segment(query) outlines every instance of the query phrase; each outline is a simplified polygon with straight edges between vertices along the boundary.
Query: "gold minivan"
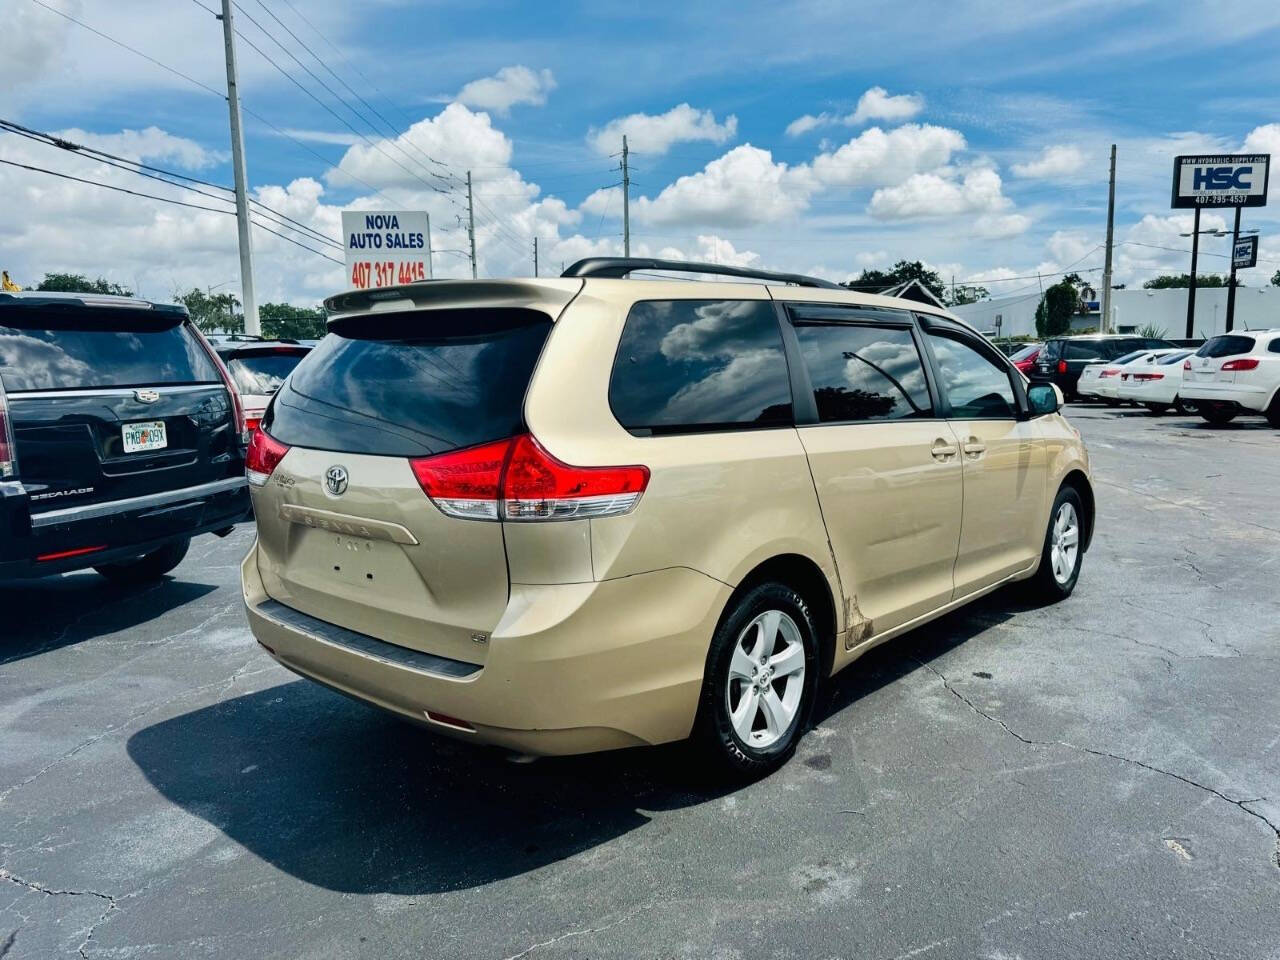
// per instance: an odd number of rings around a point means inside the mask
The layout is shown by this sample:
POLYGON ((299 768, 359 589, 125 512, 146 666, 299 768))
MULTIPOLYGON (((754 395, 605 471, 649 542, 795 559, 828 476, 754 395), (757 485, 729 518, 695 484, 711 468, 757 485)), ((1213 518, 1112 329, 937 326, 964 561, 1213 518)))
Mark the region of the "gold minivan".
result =
POLYGON ((448 734, 532 754, 578 753, 690 738, 732 773, 759 776, 787 759, 808 722, 818 684, 878 644, 1013 581, 1025 580, 1048 601, 1071 594, 1092 532, 1094 504, 1088 456, 1078 433, 1057 413, 1062 398, 1053 385, 1030 385, 983 336, 931 304, 860 294, 814 278, 703 264, 595 257, 552 279, 437 281, 341 294, 326 301, 330 332, 278 391, 251 441, 248 462, 259 536, 243 564, 243 593, 253 634, 276 660, 299 674, 448 734), (733 276, 735 280, 630 279, 638 270, 733 276))

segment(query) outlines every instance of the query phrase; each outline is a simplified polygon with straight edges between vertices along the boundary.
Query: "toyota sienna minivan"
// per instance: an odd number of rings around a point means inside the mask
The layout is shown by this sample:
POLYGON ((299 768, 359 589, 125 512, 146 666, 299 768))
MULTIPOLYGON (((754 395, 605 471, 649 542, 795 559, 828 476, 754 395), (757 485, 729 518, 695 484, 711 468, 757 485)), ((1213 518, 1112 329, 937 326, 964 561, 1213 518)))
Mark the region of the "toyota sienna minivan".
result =
POLYGON ((243 564, 243 591, 253 635, 276 660, 299 674, 448 734, 532 754, 567 754, 690 739, 731 774, 756 777, 785 761, 806 726, 819 684, 878 644, 1013 581, 1024 580, 1047 601, 1072 593, 1095 522, 1089 459, 1079 435, 1057 411, 1062 397, 1053 384, 1030 385, 992 344, 947 313, 909 301, 855 293, 820 279, 701 264, 599 258, 578 262, 557 279, 438 281, 337 295, 326 302, 330 332, 277 392, 251 440, 247 463, 259 536, 243 564), (636 270, 730 275, 756 282, 629 279, 636 270))

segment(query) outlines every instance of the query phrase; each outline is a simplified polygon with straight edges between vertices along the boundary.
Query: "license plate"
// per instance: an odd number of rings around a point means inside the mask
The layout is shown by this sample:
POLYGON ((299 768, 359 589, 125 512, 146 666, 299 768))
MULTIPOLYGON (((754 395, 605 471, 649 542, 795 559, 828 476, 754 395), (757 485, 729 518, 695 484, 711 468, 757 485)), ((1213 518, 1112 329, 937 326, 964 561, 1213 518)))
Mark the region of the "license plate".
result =
POLYGON ((125 424, 122 427, 123 448, 126 453, 140 452, 161 449, 167 447, 166 424, 162 421, 151 421, 125 424))

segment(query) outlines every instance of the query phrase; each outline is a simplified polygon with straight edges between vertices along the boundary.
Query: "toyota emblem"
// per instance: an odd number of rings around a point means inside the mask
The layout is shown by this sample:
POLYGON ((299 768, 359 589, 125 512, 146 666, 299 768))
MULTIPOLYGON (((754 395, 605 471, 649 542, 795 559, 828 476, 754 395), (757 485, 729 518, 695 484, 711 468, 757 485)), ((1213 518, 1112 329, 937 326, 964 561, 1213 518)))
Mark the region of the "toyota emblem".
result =
POLYGON ((139 389, 134 391, 134 395, 136 400, 142 403, 151 404, 157 402, 160 398, 160 394, 154 390, 144 389, 139 389))
POLYGON ((327 490, 331 496, 341 496, 346 490, 348 486, 349 476, 347 469, 340 465, 333 465, 326 471, 325 480, 327 490))

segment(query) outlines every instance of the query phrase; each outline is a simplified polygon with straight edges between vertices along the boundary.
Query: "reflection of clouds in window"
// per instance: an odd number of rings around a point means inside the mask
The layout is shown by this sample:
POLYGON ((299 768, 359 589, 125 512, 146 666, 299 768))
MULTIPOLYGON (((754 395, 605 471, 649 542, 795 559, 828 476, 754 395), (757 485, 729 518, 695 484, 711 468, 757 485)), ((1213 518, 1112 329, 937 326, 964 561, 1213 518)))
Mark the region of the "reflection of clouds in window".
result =
POLYGON ((922 363, 910 330, 855 324, 807 324, 795 328, 812 384, 819 417, 824 422, 842 422, 889 419, 927 415, 932 412, 922 363))
POLYGON ((88 381, 91 369, 88 363, 72 356, 59 346, 31 336, 18 335, 0 335, 0 369, 10 389, 54 389, 69 383, 82 383, 88 381))
POLYGON ((768 407, 776 403, 778 398, 777 377, 781 358, 775 350, 759 349, 733 357, 726 365, 711 368, 698 379, 684 385, 670 398, 659 415, 659 422, 694 422, 707 419, 707 411, 714 411, 720 422, 739 422, 755 420, 768 407))
POLYGON ((932 346, 940 369, 942 383, 956 412, 961 415, 975 415, 981 413, 991 413, 1001 417, 1014 412, 1014 398, 1007 374, 971 348, 937 335, 931 335, 932 346))
POLYGON ((757 301, 717 301, 692 304, 693 320, 676 325, 661 339, 660 352, 669 359, 692 358, 707 356, 730 356, 745 345, 758 343, 761 329, 760 318, 762 306, 768 310, 768 305, 757 301))
POLYGON ((857 350, 856 356, 848 359, 845 366, 845 374, 850 386, 865 389, 882 389, 886 387, 884 374, 888 375, 919 405, 928 406, 927 391, 923 370, 914 343, 894 343, 887 341, 877 341, 857 350), (872 364, 880 370, 875 370, 872 364))

